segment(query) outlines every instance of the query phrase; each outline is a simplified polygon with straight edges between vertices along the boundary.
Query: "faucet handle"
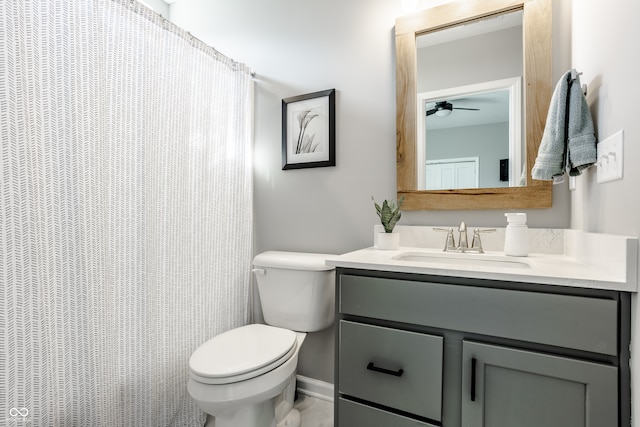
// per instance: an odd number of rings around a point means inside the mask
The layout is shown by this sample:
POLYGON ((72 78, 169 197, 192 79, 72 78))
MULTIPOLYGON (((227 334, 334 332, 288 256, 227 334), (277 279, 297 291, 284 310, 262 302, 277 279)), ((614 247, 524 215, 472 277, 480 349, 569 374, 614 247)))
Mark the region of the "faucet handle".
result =
POLYGON ((495 228, 489 229, 481 229, 475 228, 474 231, 471 248, 477 250, 479 254, 480 253, 484 253, 481 240, 480 237, 480 233, 486 233, 495 232, 496 230, 495 228))
POLYGON ((474 235, 482 233, 485 233, 496 232, 496 228, 485 229, 481 229, 475 228, 474 231, 474 235))
POLYGON ((433 227, 434 232, 435 231, 442 232, 447 232, 447 236, 445 244, 443 251, 447 251, 455 248, 455 241, 453 232, 453 228, 449 227, 450 228, 433 227))

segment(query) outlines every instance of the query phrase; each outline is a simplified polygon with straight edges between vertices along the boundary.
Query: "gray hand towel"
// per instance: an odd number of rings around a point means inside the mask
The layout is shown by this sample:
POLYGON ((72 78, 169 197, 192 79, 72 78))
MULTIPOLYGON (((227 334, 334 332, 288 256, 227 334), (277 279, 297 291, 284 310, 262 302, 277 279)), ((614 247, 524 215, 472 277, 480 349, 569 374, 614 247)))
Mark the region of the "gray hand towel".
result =
POLYGON ((570 176, 580 175, 583 170, 596 162, 596 141, 591 114, 581 86, 577 73, 574 79, 571 72, 567 71, 557 84, 552 97, 543 136, 532 172, 533 179, 559 181, 567 169, 570 176))
POLYGON ((591 113, 580 83, 579 76, 577 76, 571 85, 569 92, 570 101, 569 105, 568 132, 568 149, 567 164, 566 168, 570 176, 577 176, 581 174, 583 170, 596 163, 597 159, 596 138, 591 113))

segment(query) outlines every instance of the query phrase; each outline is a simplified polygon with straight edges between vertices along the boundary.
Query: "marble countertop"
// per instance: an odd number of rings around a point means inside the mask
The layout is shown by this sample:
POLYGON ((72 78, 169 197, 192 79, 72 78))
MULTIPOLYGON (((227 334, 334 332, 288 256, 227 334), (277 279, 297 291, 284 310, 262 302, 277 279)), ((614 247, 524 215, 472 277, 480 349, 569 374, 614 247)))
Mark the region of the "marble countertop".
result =
POLYGON ((326 259, 325 263, 330 266, 381 271, 509 281, 631 292, 637 292, 636 270, 637 258, 637 239, 624 237, 604 237, 571 233, 566 233, 570 242, 565 242, 566 253, 531 253, 526 257, 510 257, 499 251, 487 251, 483 254, 467 253, 445 253, 441 249, 409 246, 402 246, 397 250, 380 250, 373 247, 363 249, 326 259), (608 252, 604 254, 596 253, 604 247, 608 252), (593 251, 583 251, 585 247, 593 247, 593 251), (583 247, 581 251, 574 250, 576 246, 583 247))

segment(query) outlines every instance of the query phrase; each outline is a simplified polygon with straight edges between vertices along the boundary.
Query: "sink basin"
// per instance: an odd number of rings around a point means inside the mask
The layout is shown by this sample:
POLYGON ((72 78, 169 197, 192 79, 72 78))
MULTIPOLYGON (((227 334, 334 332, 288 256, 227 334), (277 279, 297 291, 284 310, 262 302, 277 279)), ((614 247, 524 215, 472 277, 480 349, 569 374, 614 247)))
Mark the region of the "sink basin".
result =
POLYGON ((413 262, 441 264, 445 264, 457 266, 478 267, 507 268, 531 268, 530 264, 524 259, 520 259, 499 255, 477 254, 473 253, 421 252, 404 252, 392 258, 395 260, 413 262))

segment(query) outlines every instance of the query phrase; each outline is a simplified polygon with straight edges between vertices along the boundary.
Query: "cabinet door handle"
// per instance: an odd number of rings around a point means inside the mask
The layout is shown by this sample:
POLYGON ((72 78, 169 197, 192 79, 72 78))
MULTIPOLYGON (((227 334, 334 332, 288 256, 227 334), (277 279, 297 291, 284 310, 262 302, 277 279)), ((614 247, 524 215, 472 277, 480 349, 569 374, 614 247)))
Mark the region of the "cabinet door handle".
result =
POLYGON ((404 372, 403 369, 399 369, 395 371, 375 366, 373 362, 369 362, 368 366, 367 364, 367 369, 373 371, 389 375, 398 377, 402 376, 403 372, 404 372))
POLYGON ((472 358, 471 361, 471 378, 470 397, 471 401, 475 401, 476 397, 476 358, 472 358))

